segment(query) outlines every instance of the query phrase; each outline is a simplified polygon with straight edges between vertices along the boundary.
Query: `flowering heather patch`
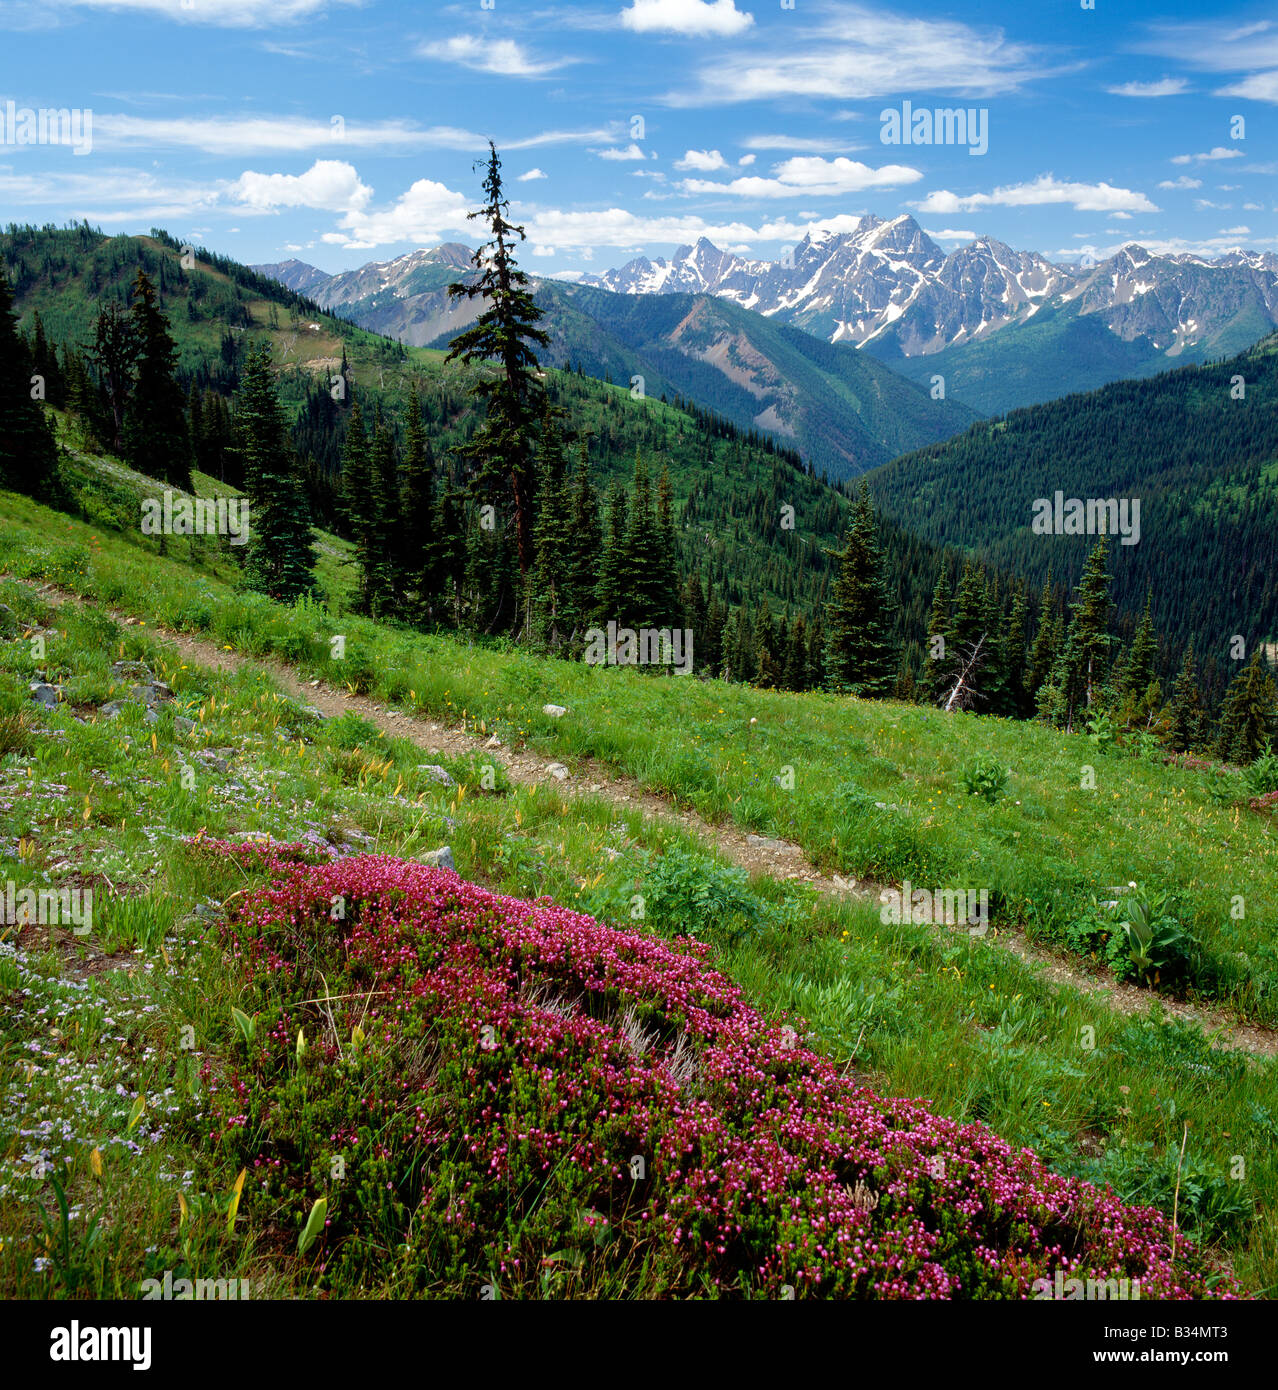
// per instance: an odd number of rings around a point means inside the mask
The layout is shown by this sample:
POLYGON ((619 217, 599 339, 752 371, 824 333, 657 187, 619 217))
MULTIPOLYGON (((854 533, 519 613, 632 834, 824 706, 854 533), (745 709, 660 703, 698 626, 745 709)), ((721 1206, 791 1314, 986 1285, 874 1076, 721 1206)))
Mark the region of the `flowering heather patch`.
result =
POLYGON ((1014 1152, 983 1125, 951 1122, 908 1100, 886 1100, 840 1077, 833 1065, 746 1005, 738 988, 704 963, 708 947, 610 927, 544 900, 532 903, 495 895, 445 870, 374 855, 316 863, 313 846, 204 843, 213 852, 261 860, 276 880, 237 897, 227 939, 246 977, 240 1007, 257 1018, 229 1073, 209 1075, 211 1138, 258 1179, 242 1210, 259 1227, 288 1213, 299 1225, 317 1197, 328 1197, 328 1231, 309 1257, 342 1288, 396 1276, 418 1290, 564 1296, 626 1291, 649 1296, 731 1295, 931 1298, 1026 1298, 1036 1278, 1139 1279, 1142 1297, 1237 1296, 1237 1285, 1181 1239, 1159 1211, 1124 1205, 1108 1191, 1052 1173, 1029 1151, 1014 1152))

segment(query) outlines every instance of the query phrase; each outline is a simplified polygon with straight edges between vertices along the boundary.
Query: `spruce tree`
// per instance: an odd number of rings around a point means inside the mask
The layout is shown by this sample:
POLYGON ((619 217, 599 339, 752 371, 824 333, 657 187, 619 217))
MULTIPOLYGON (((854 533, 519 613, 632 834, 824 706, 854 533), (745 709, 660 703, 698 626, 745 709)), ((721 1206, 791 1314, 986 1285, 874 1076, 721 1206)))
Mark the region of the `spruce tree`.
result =
POLYGON ((1018 580, 1014 594, 1009 624, 1006 653, 1008 682, 1008 697, 1010 712, 1017 718, 1026 718, 1030 712, 1030 704, 1027 695, 1027 642, 1028 602, 1024 582, 1018 580))
POLYGON ((370 579, 372 613, 376 616, 385 616, 397 610, 402 583, 401 529, 399 516, 401 487, 399 457, 394 435, 388 424, 378 419, 371 454, 371 492, 370 509, 373 517, 372 572, 370 579))
POLYGON ((1050 569, 1041 594, 1037 628, 1029 662, 1026 690, 1027 700, 1032 704, 1045 684, 1049 681, 1057 660, 1063 640, 1063 627, 1054 603, 1050 569))
POLYGON ((373 612, 376 583, 377 494, 374 485, 369 446, 360 406, 357 401, 352 407, 347 423, 342 454, 341 500, 346 521, 355 549, 357 576, 356 610, 365 614, 373 612))
POLYGON ((1101 536, 1085 563, 1073 606, 1063 648, 1056 662, 1051 679, 1050 716, 1069 731, 1097 703, 1108 672, 1111 638, 1109 628, 1113 607, 1109 594, 1109 577, 1107 565, 1107 537, 1101 536))
POLYGON ((939 569, 929 614, 927 633, 928 644, 924 680, 929 699, 933 702, 944 700, 953 686, 956 672, 954 642, 951 614, 951 593, 947 564, 943 561, 939 569))
POLYGON ((131 314, 137 350, 134 380, 125 410, 122 439, 123 455, 130 466, 146 476, 190 490, 192 457, 185 398, 176 376, 178 356, 176 345, 169 331, 168 320, 156 303, 155 288, 141 269, 134 282, 131 314))
POLYGON ((87 352, 96 371, 99 398, 95 412, 95 426, 110 449, 122 450, 126 410, 133 385, 134 370, 140 348, 135 318, 113 299, 101 306, 94 325, 94 342, 87 352))
POLYGON ((680 611, 678 551, 674 520, 673 488, 668 466, 664 463, 658 482, 656 520, 656 550, 654 592, 656 608, 655 621, 661 626, 677 624, 680 611))
POLYGON ((242 460, 246 493, 250 502, 249 539, 243 550, 247 586, 287 604, 313 588, 314 552, 308 508, 290 446, 266 347, 248 353, 237 393, 235 419, 238 451, 242 460))
POLYGON ((32 367, 27 345, 19 333, 9 285, 0 264, 0 486, 45 500, 52 500, 59 494, 58 453, 53 434, 39 403, 33 396, 32 367))
POLYGON ((1225 761, 1242 765, 1252 763, 1278 731, 1278 690, 1261 648, 1257 645, 1248 664, 1235 676, 1226 693, 1221 709, 1217 738, 1217 752, 1225 761))
POLYGON ((863 482, 852 510, 843 551, 839 555, 838 575, 827 611, 829 633, 825 654, 828 677, 846 692, 869 698, 880 698, 890 694, 896 674, 897 654, 889 634, 894 607, 888 595, 874 515, 867 487, 863 482))
POLYGON ((470 393, 487 405, 485 419, 472 438, 456 452, 475 465, 474 487, 485 498, 496 498, 504 490, 516 530, 519 570, 525 576, 535 561, 533 498, 534 447, 543 399, 535 347, 548 347, 549 337, 535 326, 542 315, 527 287, 529 277, 515 265, 514 244, 525 239, 524 229, 508 221, 509 201, 504 197, 498 155, 491 140, 484 185, 487 202, 467 217, 486 220, 492 238, 474 251, 473 263, 478 274, 474 282, 449 285, 449 296, 482 297, 487 306, 472 326, 455 337, 445 360, 476 364, 497 361, 498 373, 479 372, 470 393))
POLYGON ((571 640, 583 639, 596 605, 596 589, 600 560, 601 538, 598 498, 590 478, 587 446, 582 441, 572 482, 572 500, 566 584, 563 607, 564 624, 571 640))
POLYGON ((1174 683, 1169 709, 1170 720, 1169 743, 1176 752, 1188 752, 1206 747, 1209 724, 1209 714, 1199 686, 1194 646, 1191 640, 1186 650, 1180 671, 1174 683))

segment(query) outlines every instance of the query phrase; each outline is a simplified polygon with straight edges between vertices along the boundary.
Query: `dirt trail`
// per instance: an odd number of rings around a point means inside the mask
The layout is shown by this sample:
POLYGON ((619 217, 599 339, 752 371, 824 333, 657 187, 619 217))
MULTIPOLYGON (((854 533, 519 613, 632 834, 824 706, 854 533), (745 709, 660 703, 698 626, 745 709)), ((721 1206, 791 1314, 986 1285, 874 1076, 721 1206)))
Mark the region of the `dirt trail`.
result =
MULTIPOLYGON (((752 873, 801 883, 830 897, 876 901, 884 884, 824 875, 809 863, 799 845, 746 833, 730 825, 710 824, 692 810, 682 809, 591 759, 580 759, 566 777, 557 777, 549 770, 557 760, 503 745, 494 746, 481 736, 394 709, 317 680, 303 681, 286 662, 228 651, 207 640, 148 624, 147 630, 199 665, 231 673, 247 665, 268 672, 290 696, 332 717, 351 710, 390 736, 406 738, 431 755, 462 756, 481 751, 503 766, 510 781, 523 785, 550 784, 562 795, 594 795, 629 809, 639 809, 645 817, 674 824, 712 843, 724 859, 752 873)), ((1005 928, 992 929, 985 939, 1017 955, 1053 983, 1097 997, 1103 1005, 1129 1017, 1147 1014, 1156 999, 1169 1016, 1196 1023, 1217 1037, 1217 1046, 1241 1049, 1265 1058, 1278 1056, 1278 1030, 1241 1023, 1225 1009, 1175 1000, 1105 976, 1085 974, 1061 957, 1031 943, 1020 930, 1005 928)), ((50 585, 37 590, 52 605, 83 602, 78 596, 50 585)), ((111 609, 118 621, 127 622, 133 615, 111 609)))

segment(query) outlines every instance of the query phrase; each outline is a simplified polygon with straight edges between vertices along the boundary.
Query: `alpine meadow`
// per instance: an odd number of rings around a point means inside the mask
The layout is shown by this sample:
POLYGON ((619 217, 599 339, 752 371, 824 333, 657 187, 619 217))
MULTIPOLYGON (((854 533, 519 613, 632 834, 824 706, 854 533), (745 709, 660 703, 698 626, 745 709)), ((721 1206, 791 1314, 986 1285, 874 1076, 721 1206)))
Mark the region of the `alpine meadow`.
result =
POLYGON ((931 0, 577 0, 540 10, 498 0, 405 9, 380 0, 83 1, 46 13, 0 4, 7 82, 0 103, 0 503, 0 1317, 17 1366, 83 1361, 181 1376, 198 1337, 286 1375, 322 1341, 327 1369, 364 1373, 401 1304, 873 1301, 852 1316, 927 1372, 951 1371, 959 1338, 1004 1374, 1055 1363, 1263 1364, 1265 1302, 1278 1294, 1278 23, 1258 4, 955 7, 931 0))

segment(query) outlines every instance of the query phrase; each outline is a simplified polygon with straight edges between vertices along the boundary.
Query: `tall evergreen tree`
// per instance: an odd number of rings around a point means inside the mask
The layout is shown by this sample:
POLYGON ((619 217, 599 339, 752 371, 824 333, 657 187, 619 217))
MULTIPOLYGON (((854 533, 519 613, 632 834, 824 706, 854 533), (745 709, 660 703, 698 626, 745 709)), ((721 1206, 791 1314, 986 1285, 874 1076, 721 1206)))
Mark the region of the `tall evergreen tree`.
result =
POLYGON ((307 505, 288 438, 266 347, 248 353, 236 398, 237 447, 242 458, 246 492, 250 503, 249 537, 244 556, 245 573, 249 587, 288 604, 313 587, 314 549, 307 505))
POLYGON ((1008 631, 1007 650, 1008 696, 1010 711, 1017 718, 1027 718, 1031 708, 1027 695, 1027 642, 1028 602, 1024 581, 1018 581, 1014 593, 1008 631))
POLYGON ((1097 703, 1108 672, 1109 656, 1112 640, 1109 629, 1113 606, 1109 593, 1110 579, 1107 566, 1108 539, 1101 535, 1085 563, 1071 614, 1063 648, 1054 668, 1051 680, 1052 693, 1048 700, 1040 699, 1040 704, 1054 721, 1069 730, 1097 703))
POLYGON ((1218 754, 1229 763, 1247 764, 1255 760, 1267 743, 1278 734, 1278 690, 1261 648, 1257 645, 1248 664, 1235 676, 1228 689, 1221 710, 1217 739, 1218 754))
POLYGON ((124 457, 133 468, 149 477, 190 490, 192 456, 185 397, 177 379, 178 350, 169 330, 168 320, 158 306, 154 287, 143 271, 139 270, 133 288, 132 318, 138 351, 133 385, 125 409, 122 444, 124 457))
POLYGON ((844 548, 840 555, 838 575, 826 613, 829 627, 825 660, 829 677, 843 690, 865 697, 884 697, 891 692, 896 675, 896 651, 890 635, 895 606, 889 597, 873 511, 867 485, 863 483, 852 509, 844 548))
POLYGON ((951 612, 951 593, 947 564, 943 561, 940 566, 929 613, 927 632, 928 643, 924 679, 928 697, 933 702, 945 699, 954 683, 956 668, 951 612))
POLYGON ((357 584, 356 609, 368 615, 374 611, 377 582, 377 557, 378 489, 375 485, 369 443, 359 403, 355 402, 351 409, 343 444, 341 493, 343 508, 355 549, 357 584))
POLYGON ((126 411, 133 384, 134 371, 140 349, 135 318, 117 301, 111 300, 101 306, 94 323, 94 341, 87 351, 96 373, 100 399, 94 424, 110 449, 122 449, 126 411))
POLYGON ((1191 640, 1186 650, 1180 671, 1174 684, 1169 709, 1170 718, 1169 741, 1173 749, 1182 753, 1203 748, 1207 745, 1210 717, 1199 686, 1194 646, 1191 640))
POLYGON ((543 398, 535 347, 547 347, 550 339, 535 325, 542 315, 527 287, 529 277, 515 265, 514 244, 525 239, 524 228, 508 221, 509 202, 504 196, 498 155, 491 140, 484 185, 486 205, 467 217, 485 220, 492 238, 475 250, 473 261, 478 277, 472 282, 449 285, 450 296, 482 297, 487 306, 472 326, 454 338, 446 360, 473 363, 497 361, 499 372, 478 374, 471 394, 487 405, 485 420, 472 438, 456 452, 476 466, 475 487, 485 497, 497 496, 499 487, 505 491, 515 526, 520 574, 527 574, 535 559, 533 500, 534 447, 543 398))
POLYGON ((596 588, 600 558, 601 538, 598 498, 590 478, 587 448, 584 440, 580 446, 577 463, 572 482, 572 504, 566 586, 563 609, 564 623, 571 640, 583 639, 596 605, 596 588))
POLYGON ((54 438, 41 406, 32 394, 32 366, 27 346, 17 328, 17 319, 8 282, 0 264, 0 486, 50 501, 58 492, 58 453, 54 438))
POLYGON ((1039 692, 1050 679, 1063 643, 1063 625, 1055 607, 1050 569, 1041 594, 1036 635, 1030 657, 1026 690, 1027 701, 1035 702, 1039 692))

